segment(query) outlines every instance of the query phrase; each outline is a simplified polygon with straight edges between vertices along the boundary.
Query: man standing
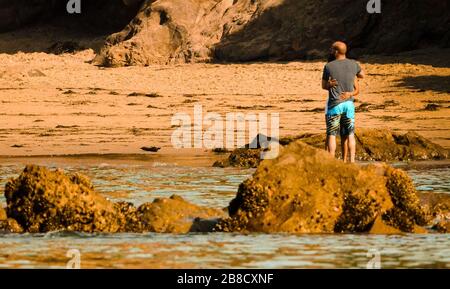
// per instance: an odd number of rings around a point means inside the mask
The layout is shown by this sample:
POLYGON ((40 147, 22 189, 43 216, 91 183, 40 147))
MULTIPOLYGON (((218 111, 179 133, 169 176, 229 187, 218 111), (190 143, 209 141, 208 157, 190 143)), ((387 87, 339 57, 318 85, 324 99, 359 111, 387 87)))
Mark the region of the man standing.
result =
POLYGON ((359 89, 358 78, 363 78, 364 74, 360 66, 356 61, 346 58, 347 48, 346 44, 340 41, 334 43, 331 47, 331 56, 334 56, 334 60, 326 64, 323 72, 322 81, 322 88, 329 91, 328 101, 326 108, 326 115, 327 137, 326 144, 327 150, 331 155, 335 156, 336 144, 336 135, 340 132, 342 151, 344 161, 348 161, 348 151, 350 154, 350 162, 355 162, 356 144, 354 135, 355 125, 355 117, 354 96, 359 95, 359 89))

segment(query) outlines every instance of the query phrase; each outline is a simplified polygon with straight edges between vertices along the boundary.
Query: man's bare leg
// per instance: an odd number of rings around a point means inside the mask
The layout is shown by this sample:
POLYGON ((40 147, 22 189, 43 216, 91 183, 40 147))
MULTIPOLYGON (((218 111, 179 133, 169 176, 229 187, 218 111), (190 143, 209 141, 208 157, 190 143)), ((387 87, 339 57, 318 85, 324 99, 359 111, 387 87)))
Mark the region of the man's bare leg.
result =
POLYGON ((349 143, 349 137, 347 136, 341 136, 341 146, 342 158, 344 162, 348 162, 349 143))
POLYGON ((326 144, 327 150, 333 157, 335 157, 336 143, 336 136, 332 135, 327 135, 327 140, 326 144))
POLYGON ((350 135, 349 135, 347 139, 348 139, 348 147, 350 154, 350 161, 351 163, 355 163, 356 149, 356 143, 355 136, 356 135, 352 134, 350 135))

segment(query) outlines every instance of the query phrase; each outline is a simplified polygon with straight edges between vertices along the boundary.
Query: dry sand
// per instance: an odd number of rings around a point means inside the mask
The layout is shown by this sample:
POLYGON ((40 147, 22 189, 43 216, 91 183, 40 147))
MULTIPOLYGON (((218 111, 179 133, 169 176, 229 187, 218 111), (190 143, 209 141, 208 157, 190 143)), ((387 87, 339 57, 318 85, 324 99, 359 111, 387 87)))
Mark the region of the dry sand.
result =
MULTIPOLYGON (((320 87, 321 74, 324 62, 252 63, 244 64, 194 64, 163 66, 111 68, 105 69, 88 64, 96 54, 91 48, 75 54, 54 55, 41 52, 23 53, 11 47, 19 43, 22 47, 33 47, 19 39, 15 43, 12 34, 1 34, 0 39, 0 52, 9 52, 0 55, 0 155, 50 155, 100 153, 146 153, 139 149, 143 146, 162 146, 160 153, 175 153, 169 140, 172 133, 171 118, 176 111, 192 114, 194 104, 201 104, 206 111, 224 114, 228 112, 280 112, 281 135, 293 135, 303 132, 325 132, 323 110, 327 94, 320 87), (134 93, 157 94, 161 97, 128 96, 134 93)), ((358 98, 357 106, 364 102, 377 105, 388 104, 385 108, 372 107, 369 112, 357 112, 357 126, 371 128, 385 127, 400 131, 414 130, 444 147, 450 148, 450 50, 434 49, 411 52, 394 57, 375 57, 360 59, 368 75, 361 83, 362 94, 358 98), (423 110, 428 103, 438 103, 442 107, 436 111, 423 110)), ((41 44, 36 43, 36 47, 45 47, 41 44)))

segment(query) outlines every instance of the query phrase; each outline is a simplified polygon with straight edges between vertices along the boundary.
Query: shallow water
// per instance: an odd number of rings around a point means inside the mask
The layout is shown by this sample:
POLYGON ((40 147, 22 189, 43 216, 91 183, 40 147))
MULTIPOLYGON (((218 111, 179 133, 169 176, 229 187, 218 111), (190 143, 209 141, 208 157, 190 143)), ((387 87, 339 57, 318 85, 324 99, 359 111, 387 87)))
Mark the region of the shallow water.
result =
MULTIPOLYGON (((79 250, 82 268, 279 268, 365 268, 370 260, 375 260, 379 255, 382 268, 401 267, 431 267, 450 268, 450 234, 442 234, 387 236, 359 235, 282 235, 254 234, 246 235, 214 233, 177 235, 165 234, 86 234, 53 232, 48 234, 0 235, 0 267, 13 268, 64 268, 70 257, 68 250, 79 250)), ((97 190, 113 201, 125 200, 138 204, 151 201, 157 197, 168 197, 175 193, 194 203, 214 207, 225 207, 234 196, 239 184, 252 174, 253 170, 233 168, 221 169, 195 163, 154 160, 137 160, 133 158, 112 159, 105 157, 86 158, 56 158, 0 159, 0 187, 4 186, 8 178, 18 176, 26 163, 34 163, 54 168, 59 167, 71 172, 81 172, 91 177, 97 190)), ((418 190, 450 193, 450 166, 410 167, 398 164, 406 169, 415 181, 418 190)), ((6 200, 1 195, 0 204, 6 200)))

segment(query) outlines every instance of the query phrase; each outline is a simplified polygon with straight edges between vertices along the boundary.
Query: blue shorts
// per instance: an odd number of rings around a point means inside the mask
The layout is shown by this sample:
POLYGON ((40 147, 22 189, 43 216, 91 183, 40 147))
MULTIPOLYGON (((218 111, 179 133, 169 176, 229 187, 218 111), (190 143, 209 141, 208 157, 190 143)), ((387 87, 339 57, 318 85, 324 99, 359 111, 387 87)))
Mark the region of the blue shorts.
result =
POLYGON ((353 101, 347 101, 342 103, 341 103, 331 109, 327 110, 326 117, 327 135, 331 135, 336 136, 339 132, 341 136, 346 136, 353 135, 355 130, 355 107, 353 101))

